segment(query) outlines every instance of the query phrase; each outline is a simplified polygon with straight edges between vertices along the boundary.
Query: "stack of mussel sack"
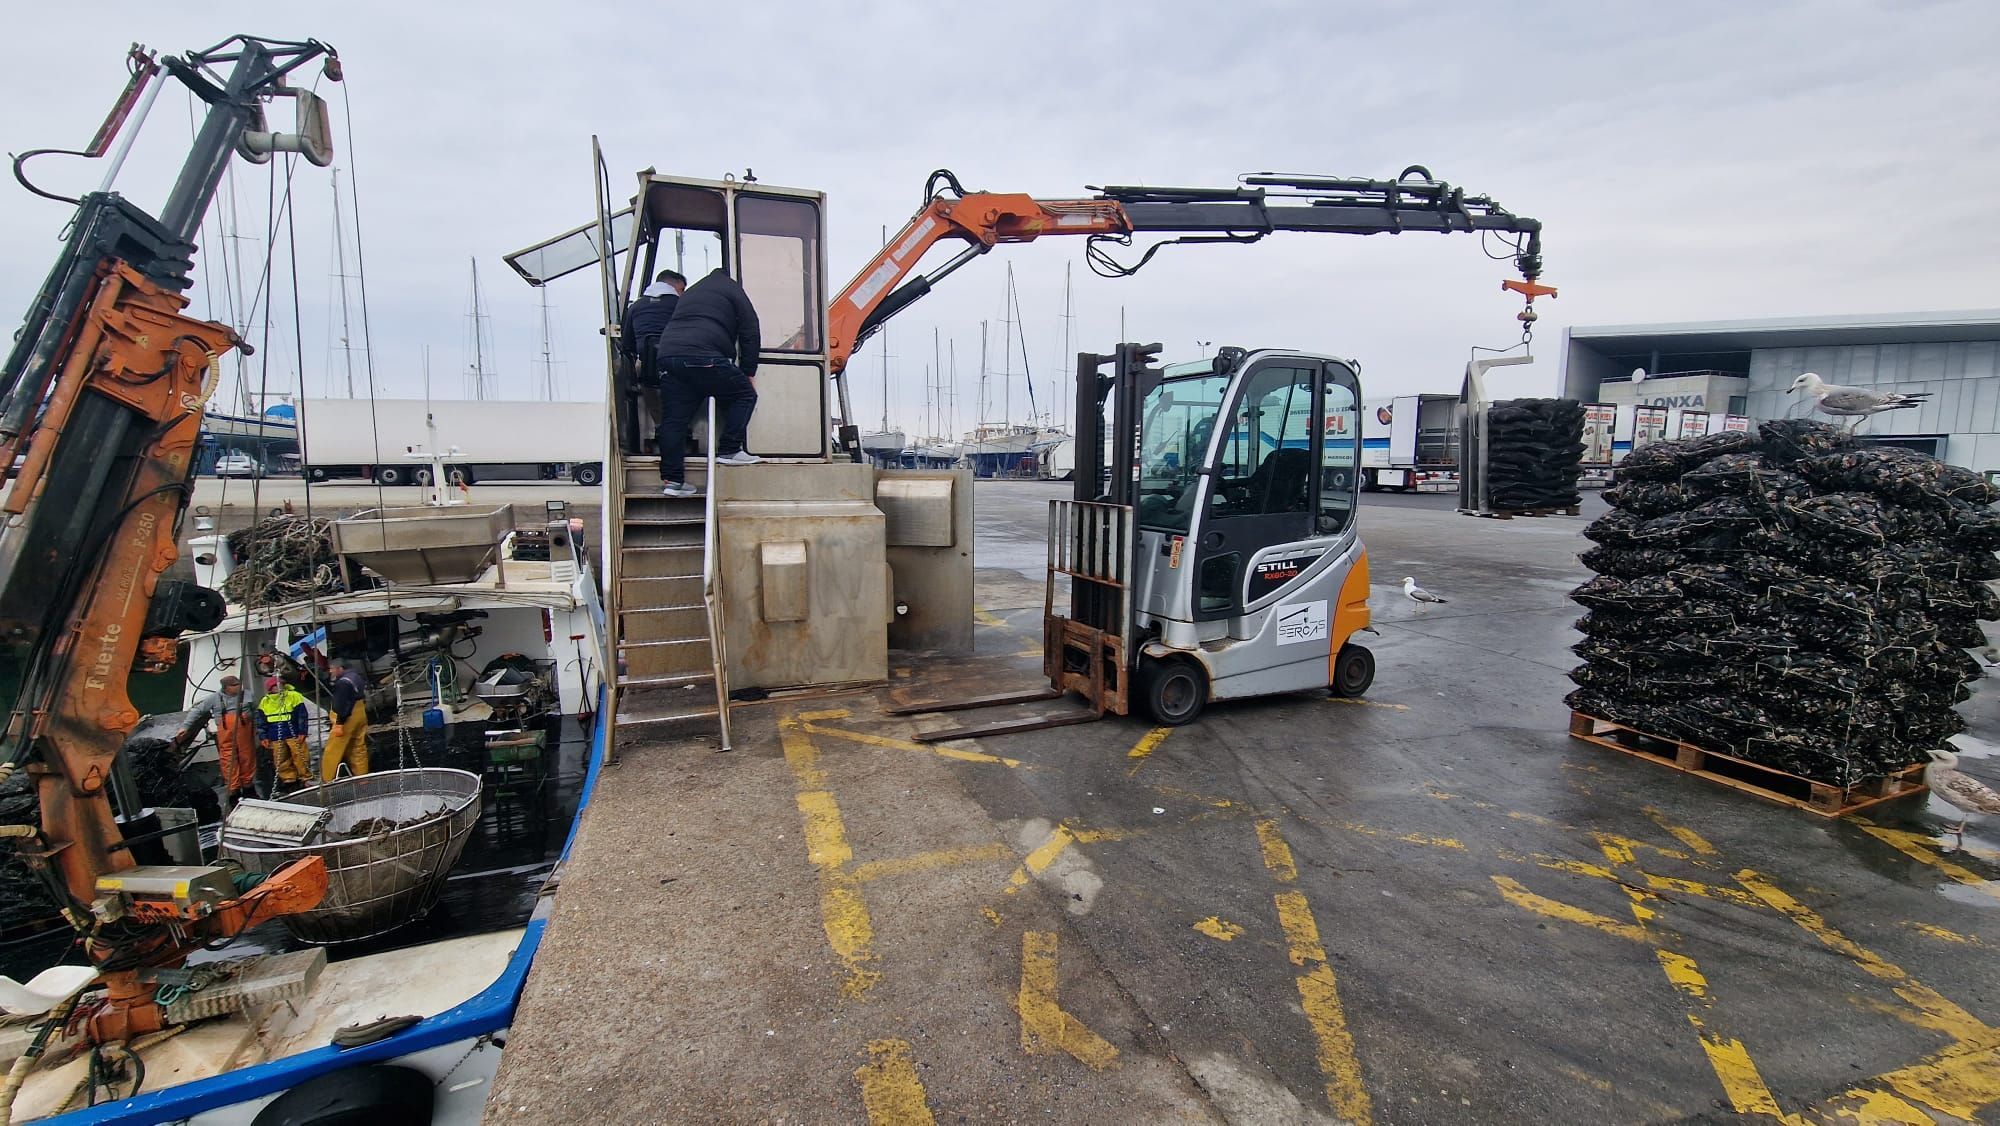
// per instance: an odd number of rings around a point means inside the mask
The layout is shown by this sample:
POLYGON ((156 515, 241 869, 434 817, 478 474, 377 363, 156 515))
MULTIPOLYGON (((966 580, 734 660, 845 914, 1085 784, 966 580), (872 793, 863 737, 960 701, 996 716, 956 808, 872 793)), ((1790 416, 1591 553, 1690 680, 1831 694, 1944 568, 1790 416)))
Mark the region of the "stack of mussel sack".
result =
POLYGON ((1584 412, 1580 402, 1572 399, 1525 398, 1495 402, 1488 408, 1486 477, 1491 508, 1510 511, 1568 508, 1581 502, 1577 483, 1582 471, 1584 412))
POLYGON ((1834 785, 1849 787, 1928 759, 1925 752, 1966 727, 1954 706, 1966 700, 1984 668, 1968 651, 1988 644, 1979 622, 2000 619, 2000 598, 1987 583, 2000 576, 1999 491, 1973 472, 1906 449, 1861 444, 1840 429, 1804 420, 1778 420, 1741 432, 1652 444, 1632 453, 1618 466, 1619 483, 1604 493, 1612 508, 1584 532, 1595 544, 1580 559, 1596 576, 1571 593, 1589 612, 1576 623, 1586 638, 1573 649, 1584 661, 1570 676, 1579 687, 1565 699, 1576 712, 1834 785))

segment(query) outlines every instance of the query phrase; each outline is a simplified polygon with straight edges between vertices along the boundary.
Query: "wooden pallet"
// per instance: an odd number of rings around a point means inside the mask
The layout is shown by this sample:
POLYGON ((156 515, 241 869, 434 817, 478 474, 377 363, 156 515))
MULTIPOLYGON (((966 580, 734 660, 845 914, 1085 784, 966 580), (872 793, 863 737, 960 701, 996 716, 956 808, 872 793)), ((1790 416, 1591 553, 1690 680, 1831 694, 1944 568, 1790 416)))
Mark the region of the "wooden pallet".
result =
POLYGON ((1576 516, 1580 514, 1580 505, 1507 510, 1495 510, 1482 512, 1465 509, 1460 510, 1462 514, 1486 518, 1506 520, 1517 516, 1539 518, 1557 515, 1576 516))
POLYGON ((1750 794, 1828 817, 1846 816, 1871 807, 1925 792, 1922 764, 1913 765, 1872 781, 1845 788, 1817 781, 1726 754, 1711 751, 1683 741, 1648 734, 1617 723, 1573 711, 1569 731, 1572 738, 1660 764, 1750 794))

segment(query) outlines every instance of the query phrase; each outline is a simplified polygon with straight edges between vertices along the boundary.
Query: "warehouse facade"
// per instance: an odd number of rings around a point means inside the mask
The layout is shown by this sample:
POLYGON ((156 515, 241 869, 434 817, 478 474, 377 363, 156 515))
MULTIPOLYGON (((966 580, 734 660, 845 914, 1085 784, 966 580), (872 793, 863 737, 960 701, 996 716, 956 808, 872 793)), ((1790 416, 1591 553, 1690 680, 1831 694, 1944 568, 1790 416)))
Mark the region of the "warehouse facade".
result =
POLYGON ((1811 404, 1785 392, 1800 373, 1814 371, 1830 383, 1931 396, 1923 407, 1884 413, 1865 420, 1856 432, 1865 439, 1911 447, 1980 472, 2000 469, 2000 310, 1984 310, 1571 328, 1564 331, 1562 383, 1565 397, 1619 406, 1613 456, 1629 451, 1638 408, 1667 409, 1666 437, 1679 435, 1682 416, 1696 411, 1709 432, 1723 429, 1723 418, 1760 420, 1808 415, 1811 404))

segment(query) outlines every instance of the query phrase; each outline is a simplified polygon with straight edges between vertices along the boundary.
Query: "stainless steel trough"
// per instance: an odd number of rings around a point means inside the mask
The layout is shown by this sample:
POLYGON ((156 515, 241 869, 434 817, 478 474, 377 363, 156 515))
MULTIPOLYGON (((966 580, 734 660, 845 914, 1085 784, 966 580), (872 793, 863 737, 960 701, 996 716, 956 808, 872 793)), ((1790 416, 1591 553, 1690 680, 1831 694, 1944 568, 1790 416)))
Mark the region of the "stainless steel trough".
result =
POLYGON ((500 541, 512 526, 511 507, 505 505, 492 509, 417 507, 396 507, 366 510, 333 522, 334 545, 343 558, 359 563, 395 584, 431 584, 466 582, 476 579, 496 557, 500 541))
POLYGON ((269 873, 291 860, 310 855, 322 856, 328 869, 329 889, 323 904, 311 911, 282 917, 285 925, 300 941, 323 944, 355 941, 382 934, 422 917, 433 907, 481 812, 481 779, 470 772, 444 768, 415 768, 348 777, 286 797, 289 804, 322 806, 330 811, 325 825, 301 846, 267 846, 224 831, 220 844, 220 856, 240 862, 247 872, 269 873))

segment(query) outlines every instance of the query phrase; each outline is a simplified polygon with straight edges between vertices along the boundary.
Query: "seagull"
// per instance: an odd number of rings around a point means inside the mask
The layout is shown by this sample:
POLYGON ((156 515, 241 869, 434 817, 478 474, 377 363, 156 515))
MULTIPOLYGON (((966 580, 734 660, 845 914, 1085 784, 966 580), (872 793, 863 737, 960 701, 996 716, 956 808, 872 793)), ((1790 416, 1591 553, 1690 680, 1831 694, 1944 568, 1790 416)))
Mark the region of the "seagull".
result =
POLYGON ((2000 793, 1978 780, 1957 769, 1958 756, 1955 752, 1940 748, 1927 751, 1933 761, 1924 768, 1925 782, 1933 794, 1963 814, 1955 829, 1957 850, 1963 848, 1963 833, 1971 815, 2000 815, 2000 793))
POLYGON ((1408 598, 1419 603, 1447 603, 1447 599, 1435 595, 1417 586, 1413 577, 1406 576, 1403 580, 1403 591, 1408 598))
POLYGON ((1890 392, 1879 392, 1856 387, 1828 384, 1816 373, 1808 372, 1799 375, 1786 394, 1804 390, 1821 413, 1843 417, 1851 417, 1857 420, 1885 411, 1923 406, 1930 395, 1925 392, 1906 394, 1890 392))

